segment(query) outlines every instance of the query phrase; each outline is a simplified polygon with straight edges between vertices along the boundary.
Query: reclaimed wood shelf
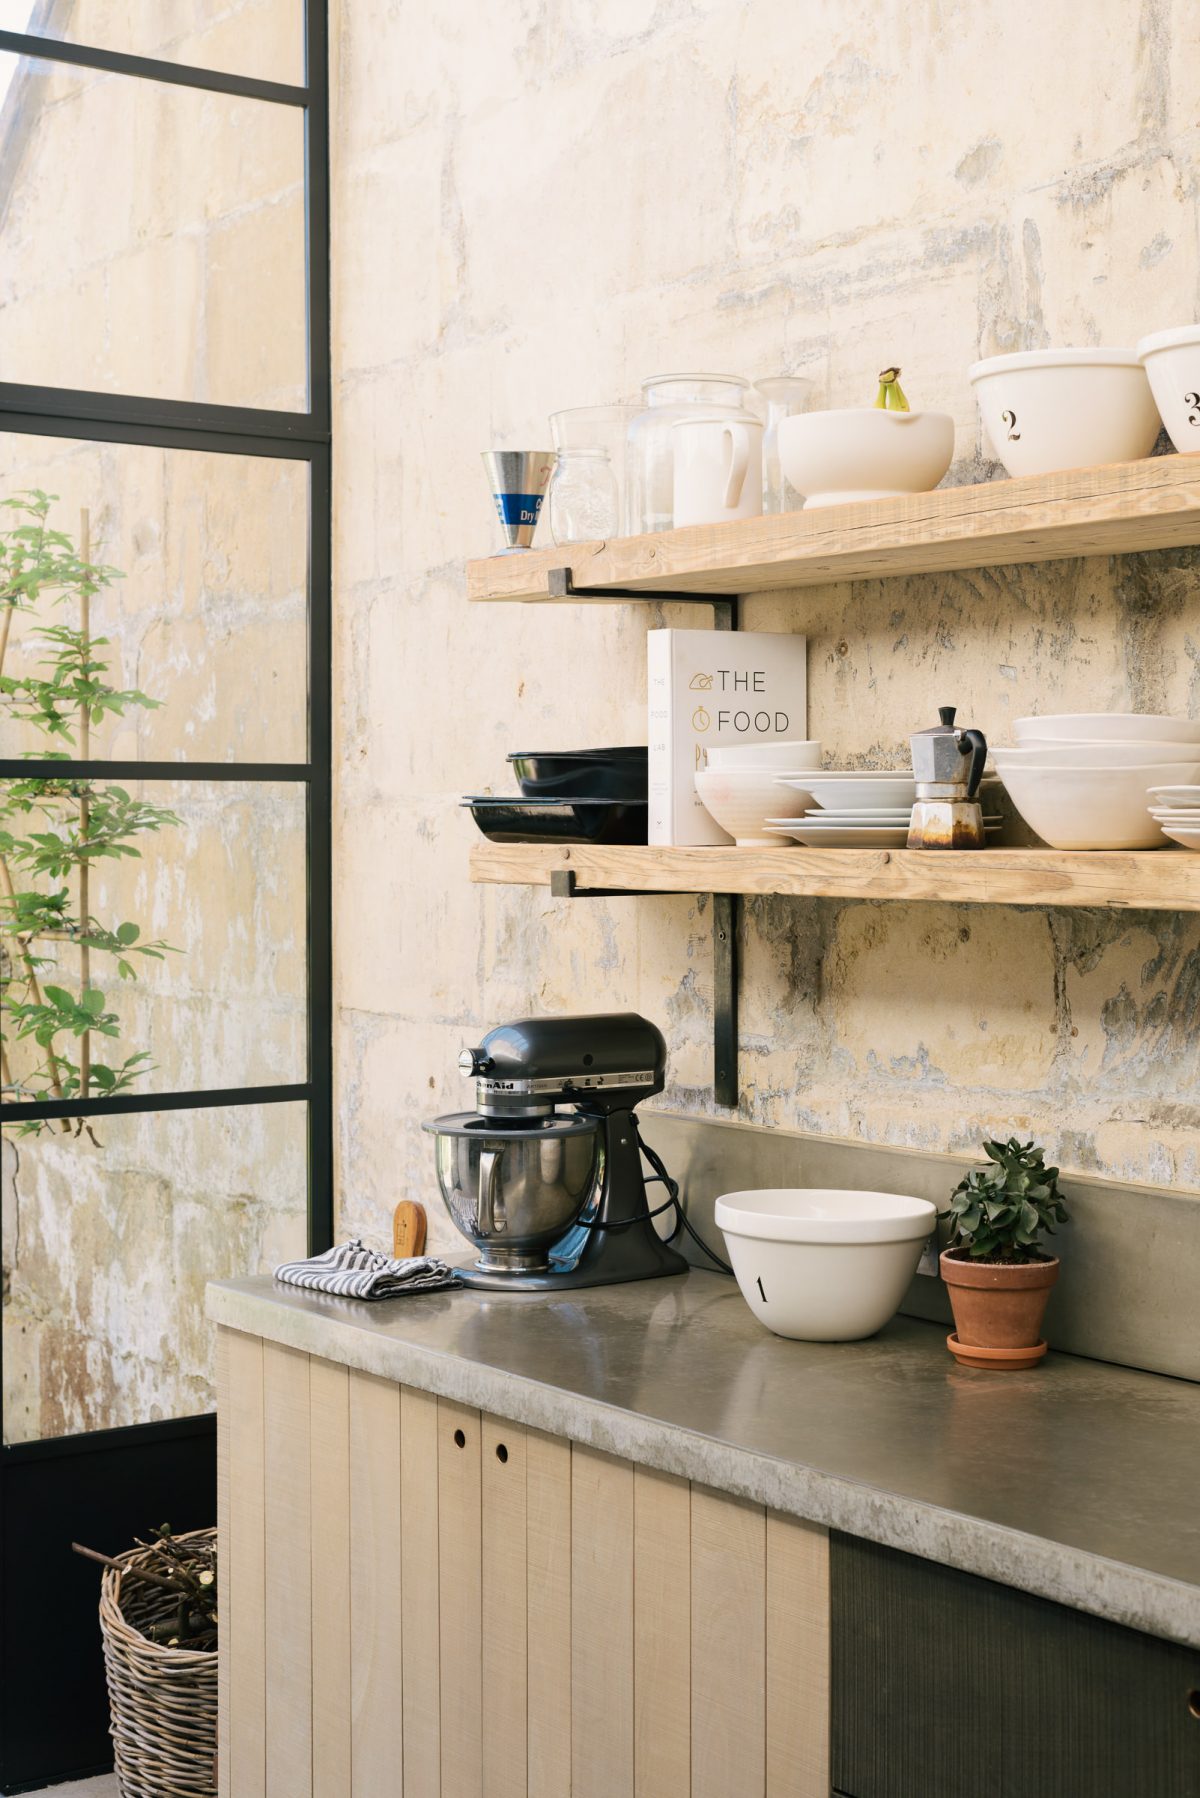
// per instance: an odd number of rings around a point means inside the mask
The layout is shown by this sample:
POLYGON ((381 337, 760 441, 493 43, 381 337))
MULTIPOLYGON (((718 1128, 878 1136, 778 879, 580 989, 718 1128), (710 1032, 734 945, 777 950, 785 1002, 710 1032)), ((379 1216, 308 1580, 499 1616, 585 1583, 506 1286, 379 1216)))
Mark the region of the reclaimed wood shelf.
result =
POLYGON ((1200 855, 1183 850, 1117 851, 1068 851, 994 848, 977 851, 710 847, 676 848, 480 843, 471 850, 471 877, 474 882, 550 887, 553 874, 572 874, 575 895, 659 893, 778 894, 805 897, 1165 910, 1200 910, 1200 855))
POLYGON ((468 563, 468 596, 471 600, 564 603, 654 595, 657 589, 697 595, 743 593, 865 578, 882 578, 1086 556, 1131 553, 1200 543, 1200 455, 1167 455, 1134 462, 938 490, 896 499, 842 505, 646 535, 496 556, 468 563), (617 595, 551 594, 549 575, 568 567, 574 586, 625 589, 617 595))

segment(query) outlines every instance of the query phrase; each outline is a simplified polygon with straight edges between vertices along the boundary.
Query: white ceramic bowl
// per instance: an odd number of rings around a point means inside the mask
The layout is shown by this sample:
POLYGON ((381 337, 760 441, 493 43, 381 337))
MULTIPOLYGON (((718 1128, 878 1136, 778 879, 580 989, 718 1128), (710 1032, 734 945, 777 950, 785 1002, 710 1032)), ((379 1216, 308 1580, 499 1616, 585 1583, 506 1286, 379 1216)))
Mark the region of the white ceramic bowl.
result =
POLYGON ((1175 449, 1182 454, 1200 452, 1200 325, 1190 325, 1155 333, 1142 338, 1136 346, 1136 353, 1147 375, 1152 394, 1175 449))
POLYGON ((1149 789, 1151 798, 1158 806, 1187 807, 1200 806, 1200 785, 1181 783, 1180 784, 1155 786, 1149 789))
POLYGON ((1200 721, 1167 715, 1120 712, 1102 712, 1023 717, 1013 721, 1013 731, 1018 747, 1030 740, 1051 740, 1061 742, 1140 742, 1150 740, 1180 744, 1194 743, 1200 736, 1200 721))
POLYGON ((1025 822, 1052 848, 1083 850, 1126 849, 1162 847, 1162 831, 1147 809, 1151 787, 1168 783, 1192 781, 1200 772, 1199 762, 1149 765, 1127 769, 1094 769, 1032 766, 1025 764, 1011 767, 1003 777, 1011 800, 1025 822))
POLYGON ((913 805, 916 795, 916 781, 911 774, 866 774, 853 780, 830 780, 818 772, 807 784, 813 800, 818 806, 840 810, 874 810, 913 805))
POLYGON ((995 453, 1013 477, 1141 458, 1150 455, 1161 425, 1146 374, 1133 349, 1066 349, 1028 351, 990 358, 974 364, 969 371, 985 430, 995 453))
POLYGON ((777 840, 765 833, 767 816, 791 817, 800 815, 814 802, 807 789, 783 784, 773 770, 709 768, 697 771, 694 777, 696 791, 702 803, 716 822, 743 847, 776 847, 777 840))
POLYGON ((916 1269, 923 1246, 935 1228, 936 1208, 929 1200, 860 1190, 816 1189, 764 1189, 730 1193, 717 1198, 714 1212, 743 1296, 761 1322, 780 1336, 813 1341, 856 1340, 876 1333, 895 1312, 916 1269))
POLYGON ((808 412, 781 420, 779 427, 779 456, 784 475, 798 493, 806 494, 805 509, 841 503, 886 498, 930 490, 938 485, 949 468, 954 446, 954 421, 950 415, 933 412, 896 412, 867 407, 808 412))
POLYGON ((1002 776, 1006 768, 1023 765, 1068 766, 1083 768, 1127 768, 1171 761, 1183 755, 1200 757, 1200 732, 1194 740, 1187 744, 1147 740, 1129 743, 1112 743, 1054 742, 1006 747, 993 746, 991 752, 997 770, 1002 776))
POLYGON ((819 768, 822 750, 820 740, 808 740, 801 742, 785 742, 775 741, 714 745, 706 750, 706 764, 709 768, 770 769, 778 773, 819 768))

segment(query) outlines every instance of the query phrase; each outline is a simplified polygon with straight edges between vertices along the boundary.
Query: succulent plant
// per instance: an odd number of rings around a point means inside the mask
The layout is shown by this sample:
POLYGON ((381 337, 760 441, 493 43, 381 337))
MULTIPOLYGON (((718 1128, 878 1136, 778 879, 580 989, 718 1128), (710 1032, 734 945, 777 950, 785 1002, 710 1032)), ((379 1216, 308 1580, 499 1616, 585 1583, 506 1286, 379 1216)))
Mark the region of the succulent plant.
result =
POLYGON ((1043 1233, 1054 1234, 1053 1224, 1068 1221, 1068 1214, 1057 1184, 1059 1169, 1046 1166, 1043 1148, 1011 1138, 1007 1142, 987 1141, 983 1146, 989 1165, 971 1170, 955 1189, 950 1205, 951 1250, 965 1251, 970 1259, 1022 1264, 1044 1258, 1039 1239, 1043 1233))

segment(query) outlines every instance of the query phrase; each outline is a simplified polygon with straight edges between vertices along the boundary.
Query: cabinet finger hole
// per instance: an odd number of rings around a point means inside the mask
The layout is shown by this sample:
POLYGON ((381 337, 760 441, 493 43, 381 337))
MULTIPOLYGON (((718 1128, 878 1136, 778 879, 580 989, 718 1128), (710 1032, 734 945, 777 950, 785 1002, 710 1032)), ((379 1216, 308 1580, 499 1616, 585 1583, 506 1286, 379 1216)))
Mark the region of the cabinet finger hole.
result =
POLYGON ((456 1444, 460 1449, 465 1447, 466 1441, 466 1437, 464 1432, 460 1427, 454 1431, 454 1440, 456 1444))
POLYGON ((1187 1703, 1190 1715, 1200 1721, 1200 1688, 1189 1691, 1187 1703))
MULTIPOLYGON (((495 1452, 497 1459, 502 1463, 506 1463, 509 1457, 507 1448, 505 1444, 501 1443, 497 1445, 495 1452)), ((1195 1693, 1192 1697, 1196 1697, 1195 1693)))

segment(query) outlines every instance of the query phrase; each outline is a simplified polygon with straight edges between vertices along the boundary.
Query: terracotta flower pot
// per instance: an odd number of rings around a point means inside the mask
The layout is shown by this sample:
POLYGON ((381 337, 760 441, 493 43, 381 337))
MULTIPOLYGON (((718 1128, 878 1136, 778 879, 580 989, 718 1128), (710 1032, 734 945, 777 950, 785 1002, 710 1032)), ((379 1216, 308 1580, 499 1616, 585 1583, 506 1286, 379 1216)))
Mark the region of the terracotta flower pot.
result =
POLYGON ((1025 1263, 1008 1264, 974 1261, 960 1251, 948 1250, 940 1255, 940 1271, 950 1295, 956 1330, 948 1342, 957 1359, 968 1365, 1011 1368, 1031 1366, 1047 1352, 1041 1337, 1041 1327, 1050 1292, 1058 1277, 1060 1264, 1057 1257, 1025 1263))

